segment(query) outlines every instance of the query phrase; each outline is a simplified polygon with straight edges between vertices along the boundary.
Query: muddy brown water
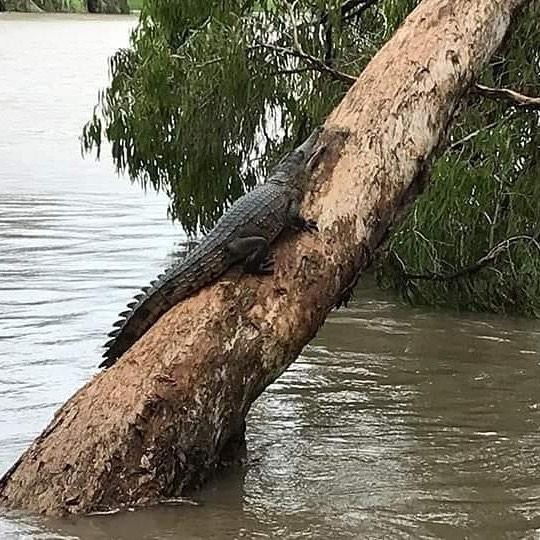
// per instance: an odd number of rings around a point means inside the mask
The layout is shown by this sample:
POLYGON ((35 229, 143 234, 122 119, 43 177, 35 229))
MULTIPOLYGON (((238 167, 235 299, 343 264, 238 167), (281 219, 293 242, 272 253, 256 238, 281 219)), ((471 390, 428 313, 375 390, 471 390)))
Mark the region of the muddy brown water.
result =
MULTIPOLYGON (((0 514, 0 539, 142 539, 317 538, 540 538, 540 326, 538 322, 477 315, 455 315, 409 308, 363 283, 353 305, 334 314, 300 358, 257 402, 248 418, 248 459, 245 466, 225 472, 193 497, 193 504, 155 508, 102 517, 50 520, 18 513, 0 514)), ((107 77, 106 59, 117 47, 125 45, 134 18, 123 17, 0 14, 0 473, 4 472, 46 424, 57 407, 96 371, 101 345, 112 321, 135 289, 145 284, 169 263, 182 233, 165 219, 166 200, 117 178, 110 161, 81 160, 77 138, 107 77)))

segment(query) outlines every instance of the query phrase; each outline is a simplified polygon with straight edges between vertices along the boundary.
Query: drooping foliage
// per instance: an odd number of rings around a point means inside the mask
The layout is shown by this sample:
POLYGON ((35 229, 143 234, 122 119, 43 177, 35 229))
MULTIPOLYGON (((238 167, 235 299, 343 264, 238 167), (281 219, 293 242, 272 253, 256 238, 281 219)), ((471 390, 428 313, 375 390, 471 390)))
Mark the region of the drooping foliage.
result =
MULTIPOLYGON (((146 0, 129 49, 119 51, 110 61, 111 84, 101 95, 92 120, 83 128, 83 149, 99 151, 104 141, 109 140, 116 166, 142 185, 165 191, 170 196, 170 214, 190 233, 210 228, 226 207, 265 175, 275 158, 323 120, 351 85, 350 76, 357 75, 408 14, 419 0, 194 0, 146 0)), ((539 314, 540 253, 533 237, 539 233, 538 113, 472 94, 465 101, 451 133, 448 150, 434 163, 433 180, 403 225, 395 233, 380 264, 380 283, 400 290, 411 301, 533 314, 539 314), (431 278, 449 276, 492 252, 497 255, 475 272, 453 279, 411 279, 411 273, 431 278), (515 235, 524 238, 500 245, 504 240, 515 235)), ((533 95, 539 95, 539 0, 532 1, 516 23, 512 36, 480 78, 488 86, 505 86, 533 95)))
POLYGON ((83 130, 83 148, 99 150, 104 136, 110 141, 114 159, 119 170, 126 171, 132 179, 166 192, 171 198, 170 213, 189 232, 210 227, 228 204, 254 185, 280 153, 322 120, 340 99, 351 83, 335 75, 340 70, 357 75, 416 2, 405 0, 386 1, 384 10, 369 8, 374 0, 300 0, 293 2, 282 0, 251 1, 247 0, 148 0, 144 5, 139 24, 131 38, 131 48, 119 51, 110 61, 111 85, 102 93, 93 118, 83 130))
MULTIPOLYGON (((399 289, 412 303, 452 306, 464 309, 516 313, 539 317, 540 310, 540 112, 518 107, 508 102, 487 99, 472 92, 462 105, 461 112, 454 123, 446 151, 434 164, 432 179, 427 192, 417 202, 406 220, 393 236, 379 272, 381 284, 399 289), (411 275, 421 274, 422 279, 410 279, 411 275), (470 267, 472 272, 459 272, 470 267)), ((524 94, 540 96, 540 2, 531 2, 515 22, 508 40, 481 75, 478 81, 490 87, 512 88, 524 94)))

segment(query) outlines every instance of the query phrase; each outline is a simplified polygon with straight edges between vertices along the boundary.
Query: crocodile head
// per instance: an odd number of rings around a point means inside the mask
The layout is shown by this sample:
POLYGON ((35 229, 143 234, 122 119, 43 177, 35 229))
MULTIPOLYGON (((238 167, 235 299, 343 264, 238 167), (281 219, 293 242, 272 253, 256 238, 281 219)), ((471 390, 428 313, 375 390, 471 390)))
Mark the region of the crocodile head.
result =
POLYGON ((306 175, 309 171, 309 161, 319 153, 319 149, 317 146, 317 142, 323 130, 323 127, 317 127, 307 139, 303 143, 281 159, 272 171, 269 177, 269 182, 288 185, 292 188, 301 189, 306 175))

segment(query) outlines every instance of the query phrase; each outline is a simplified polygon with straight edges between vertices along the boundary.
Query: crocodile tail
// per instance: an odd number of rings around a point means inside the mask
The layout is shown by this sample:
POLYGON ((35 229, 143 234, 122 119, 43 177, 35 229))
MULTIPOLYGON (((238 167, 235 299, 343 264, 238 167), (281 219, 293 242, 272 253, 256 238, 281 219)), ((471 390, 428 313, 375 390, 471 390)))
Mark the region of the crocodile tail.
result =
POLYGON ((108 334, 111 339, 105 344, 104 359, 99 366, 103 368, 111 367, 116 361, 121 356, 155 324, 157 320, 174 306, 218 277, 227 269, 226 256, 224 251, 219 250, 219 253, 213 253, 211 259, 214 264, 209 264, 205 257, 189 257, 178 267, 161 276, 148 287, 143 288, 141 293, 135 296, 133 301, 127 305, 129 309, 119 314, 121 318, 112 325, 116 328, 108 334))
POLYGON ((112 325, 116 328, 108 334, 111 339, 104 345, 106 350, 103 355, 104 359, 99 367, 107 368, 113 365, 119 357, 133 345, 171 306, 167 304, 155 288, 151 287, 150 289, 143 289, 143 292, 134 297, 134 301, 127 305, 129 309, 119 314, 121 318, 112 325))

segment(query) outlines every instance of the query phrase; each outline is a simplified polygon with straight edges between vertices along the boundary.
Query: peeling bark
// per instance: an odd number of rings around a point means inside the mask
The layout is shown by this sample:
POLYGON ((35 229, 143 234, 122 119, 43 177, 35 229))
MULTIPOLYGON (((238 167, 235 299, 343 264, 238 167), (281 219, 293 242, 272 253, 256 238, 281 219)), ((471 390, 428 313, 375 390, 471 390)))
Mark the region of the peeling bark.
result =
POLYGON ((51 423, 0 482, 0 502, 6 506, 53 514, 89 512, 124 506, 146 504, 179 495, 200 484, 243 439, 244 419, 255 398, 289 366, 323 323, 330 310, 344 298, 397 217, 419 191, 428 161, 443 137, 459 99, 502 40, 520 0, 425 0, 408 18, 399 31, 374 58, 327 121, 322 138, 328 148, 312 179, 312 188, 304 203, 303 214, 317 219, 321 233, 315 236, 286 234, 275 248, 276 269, 274 277, 245 277, 234 271, 168 312, 112 369, 98 374, 59 410, 51 423))

